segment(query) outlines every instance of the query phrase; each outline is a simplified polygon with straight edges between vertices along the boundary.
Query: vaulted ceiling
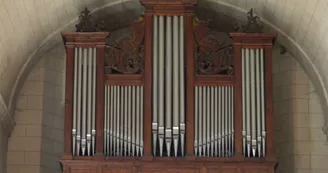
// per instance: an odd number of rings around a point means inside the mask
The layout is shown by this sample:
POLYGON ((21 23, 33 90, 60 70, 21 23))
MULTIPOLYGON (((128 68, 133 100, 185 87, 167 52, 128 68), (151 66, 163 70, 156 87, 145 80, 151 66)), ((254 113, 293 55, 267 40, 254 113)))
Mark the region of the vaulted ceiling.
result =
MULTIPOLYGON (((25 79, 29 71, 34 65, 40 55, 45 53, 54 46, 60 42, 60 31, 65 30, 72 30, 72 26, 76 21, 79 13, 85 6, 94 11, 104 9, 118 18, 119 12, 137 9, 142 9, 138 0, 0 0, 0 93, 4 102, 7 106, 16 103, 13 103, 16 92, 25 79)), ((300 63, 308 74, 314 84, 317 91, 321 97, 322 105, 328 114, 327 94, 326 90, 328 86, 328 58, 326 58, 328 50, 328 11, 327 6, 328 0, 200 0, 200 7, 232 17, 241 20, 245 20, 245 12, 254 7, 256 13, 268 27, 267 30, 278 34, 278 41, 286 47, 289 52, 291 52, 300 63)))

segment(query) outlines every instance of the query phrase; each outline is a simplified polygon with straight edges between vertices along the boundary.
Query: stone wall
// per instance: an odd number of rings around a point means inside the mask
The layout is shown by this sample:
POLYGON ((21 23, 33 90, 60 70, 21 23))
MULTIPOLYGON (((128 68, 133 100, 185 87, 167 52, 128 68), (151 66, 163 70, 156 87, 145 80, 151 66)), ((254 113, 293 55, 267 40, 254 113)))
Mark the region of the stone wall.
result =
POLYGON ((328 149, 327 140, 322 130, 324 119, 322 108, 320 104, 319 97, 313 86, 311 81, 297 61, 288 53, 280 55, 278 49, 275 49, 274 54, 273 78, 275 129, 275 139, 276 151, 279 163, 277 173, 323 173, 328 172, 328 149))
POLYGON ((46 56, 42 57, 40 61, 30 74, 22 89, 17 103, 17 107, 15 113, 15 117, 16 125, 9 141, 7 157, 7 161, 8 173, 51 173, 60 172, 59 159, 63 152, 63 127, 64 123, 63 118, 64 109, 63 102, 64 81, 63 70, 64 56, 63 52, 64 48, 60 47, 61 48, 51 50, 46 56))

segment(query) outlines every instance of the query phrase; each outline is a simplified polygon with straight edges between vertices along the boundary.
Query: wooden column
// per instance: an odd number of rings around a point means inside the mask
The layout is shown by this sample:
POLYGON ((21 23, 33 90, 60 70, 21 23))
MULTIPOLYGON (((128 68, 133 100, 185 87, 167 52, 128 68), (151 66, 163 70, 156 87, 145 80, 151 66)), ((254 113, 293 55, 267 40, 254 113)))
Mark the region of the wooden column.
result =
POLYGON ((266 117, 267 137, 267 152, 266 159, 269 161, 274 161, 275 159, 274 140, 274 127, 273 108, 273 98, 272 89, 273 91, 272 82, 272 46, 266 46, 264 47, 265 55, 265 103, 266 101, 265 110, 266 117))
POLYGON ((100 156, 104 155, 103 151, 104 151, 104 100, 104 61, 105 49, 104 51, 105 46, 105 42, 104 42, 97 45, 97 59, 96 64, 97 62, 96 81, 97 81, 96 86, 96 156, 100 156))
POLYGON ((195 72, 194 65, 195 61, 194 52, 194 45, 193 28, 193 24, 194 14, 193 13, 189 13, 185 15, 185 48, 186 56, 185 54, 186 64, 186 156, 190 158, 192 156, 194 156, 194 138, 195 134, 194 123, 195 119, 194 104, 195 100, 194 95, 194 86, 195 72))
POLYGON ((241 56, 242 48, 239 42, 234 42, 234 124, 235 124, 234 128, 235 134, 234 133, 235 143, 235 153, 234 157, 238 158, 242 158, 243 156, 242 132, 242 54, 241 56))
POLYGON ((145 50, 145 66, 144 75, 145 79, 144 80, 144 91, 145 89, 144 96, 144 133, 144 155, 146 158, 152 156, 152 131, 151 127, 152 121, 152 111, 151 107, 152 103, 152 54, 152 45, 153 19, 153 15, 149 12, 151 11, 146 11, 145 18, 145 50))
POLYGON ((72 154, 72 126, 73 116, 72 118, 73 110, 73 95, 74 67, 74 52, 75 46, 73 45, 65 45, 66 47, 66 73, 65 102, 65 113, 64 134, 64 152, 66 156, 71 156, 72 154))

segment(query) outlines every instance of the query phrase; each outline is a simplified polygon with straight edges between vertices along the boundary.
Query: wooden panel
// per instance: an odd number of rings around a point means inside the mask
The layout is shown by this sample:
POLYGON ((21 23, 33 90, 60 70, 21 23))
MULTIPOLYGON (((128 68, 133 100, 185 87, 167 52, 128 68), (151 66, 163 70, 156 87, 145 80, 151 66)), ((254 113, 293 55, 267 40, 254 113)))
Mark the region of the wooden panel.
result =
POLYGON ((141 159, 131 159, 127 160, 90 160, 86 162, 84 161, 68 161, 62 160, 63 167, 69 170, 69 173, 95 173, 93 172, 102 173, 273 173, 275 162, 259 161, 255 162, 251 161, 237 162, 227 162, 205 161, 188 160, 184 159, 176 160, 177 159, 163 160, 152 160, 152 161, 141 159))
POLYGON ((234 76, 232 75, 196 75, 195 80, 195 85, 198 86, 232 86, 234 85, 234 81, 233 80, 234 76))
POLYGON ((129 75, 125 74, 109 74, 105 75, 105 85, 114 85, 137 86, 143 86, 144 84, 144 77, 142 75, 138 74, 129 75))
POLYGON ((77 168, 73 167, 75 168, 70 168, 69 171, 69 173, 97 173, 97 171, 95 169, 91 168, 85 168, 81 167, 83 168, 79 167, 81 168, 77 168))

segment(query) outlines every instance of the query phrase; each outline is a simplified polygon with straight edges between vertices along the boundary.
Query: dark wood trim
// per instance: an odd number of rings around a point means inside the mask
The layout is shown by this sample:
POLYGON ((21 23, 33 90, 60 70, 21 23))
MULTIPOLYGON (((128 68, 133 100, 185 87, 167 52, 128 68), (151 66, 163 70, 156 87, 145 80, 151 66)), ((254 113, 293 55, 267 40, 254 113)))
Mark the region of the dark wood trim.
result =
POLYGON ((105 46, 104 44, 102 45, 98 45, 97 48, 97 65, 96 82, 97 80, 96 89, 96 155, 104 155, 103 151, 104 147, 103 145, 104 137, 104 76, 103 78, 104 72, 104 60, 105 50, 105 46))
POLYGON ((81 45, 95 45, 91 47, 94 47, 97 45, 100 45, 104 43, 107 36, 108 38, 109 34, 108 32, 64 32, 63 34, 62 32, 63 38, 63 39, 66 45, 74 45, 79 47, 81 45))
POLYGON ((90 160, 62 160, 63 167, 65 173, 80 173, 84 172, 103 173, 115 172, 128 173, 141 173, 160 172, 177 173, 175 172, 184 173, 195 172, 199 173, 203 173, 220 172, 224 173, 231 172, 242 173, 246 172, 269 173, 274 173, 275 162, 261 161, 252 161, 254 160, 246 161, 246 160, 239 162, 223 162, 204 160, 189 160, 173 159, 167 160, 161 159, 159 160, 155 159, 150 162, 143 160, 136 160, 132 159, 130 160, 108 160, 104 161, 90 160))
POLYGON ((193 85, 200 86, 233 86, 234 84, 234 76, 232 75, 196 75, 195 78, 195 84, 193 85))
POLYGON ((161 16, 159 15, 168 16, 172 16, 176 15, 179 16, 183 15, 187 13, 194 13, 194 8, 197 3, 198 5, 198 0, 193 0, 183 1, 177 0, 179 1, 174 1, 152 0, 141 0, 142 6, 143 4, 146 8, 146 11, 151 14, 161 16))
POLYGON ((152 104, 152 52, 152 37, 153 19, 152 15, 148 13, 146 13, 144 18, 145 20, 145 70, 144 75, 145 73, 144 86, 144 156, 149 157, 153 156, 152 155, 152 133, 151 129, 152 119, 152 108, 151 110, 152 104))
POLYGON ((193 23, 194 15, 193 13, 189 13, 185 15, 185 45, 186 73, 186 125, 186 155, 187 157, 194 156, 194 123, 194 87, 195 73, 194 64, 195 60, 194 53, 194 38, 192 37, 193 33, 193 23))
POLYGON ((241 51, 241 47, 237 45, 234 45, 234 127, 235 135, 234 133, 235 143, 235 157, 243 157, 242 133, 242 62, 241 51))
POLYGON ((127 75, 123 74, 108 74, 106 75, 105 76, 105 85, 114 85, 131 86, 143 86, 144 84, 144 76, 140 74, 127 75))
POLYGON ((266 125, 267 129, 267 140, 266 138, 267 144, 267 153, 266 158, 269 160, 273 160, 275 159, 274 140, 274 129, 273 100, 272 89, 273 91, 272 84, 272 48, 273 47, 269 46, 264 48, 265 54, 265 104, 266 125))
POLYGON ((73 115, 72 117, 73 111, 73 90, 74 84, 73 86, 74 76, 74 54, 75 47, 71 45, 66 45, 66 78, 65 99, 65 112, 64 133, 64 151, 65 155, 72 155, 72 131, 73 115))

